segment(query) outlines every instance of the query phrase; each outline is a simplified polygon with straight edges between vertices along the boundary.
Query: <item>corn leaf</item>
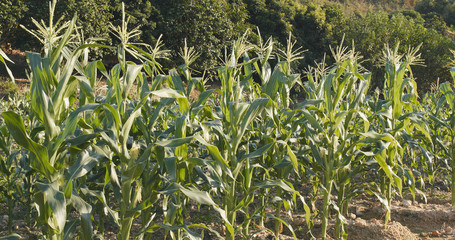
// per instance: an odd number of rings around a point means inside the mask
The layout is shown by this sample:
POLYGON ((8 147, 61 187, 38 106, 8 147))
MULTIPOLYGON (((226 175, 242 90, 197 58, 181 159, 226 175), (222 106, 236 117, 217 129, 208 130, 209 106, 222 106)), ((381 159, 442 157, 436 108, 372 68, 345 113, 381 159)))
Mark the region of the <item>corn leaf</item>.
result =
POLYGON ((48 155, 47 148, 35 142, 30 138, 25 129, 24 122, 21 116, 11 111, 7 111, 2 113, 2 115, 5 120, 5 122, 11 135, 19 145, 32 152, 34 156, 31 160, 31 164, 32 168, 45 175, 49 180, 51 177, 54 174, 55 170, 50 164, 48 155))
POLYGON ((55 182, 50 184, 44 183, 37 183, 38 188, 42 191, 45 197, 45 200, 49 205, 55 217, 57 226, 50 222, 49 223, 54 229, 59 231, 63 231, 66 221, 66 199, 63 193, 58 188, 58 184, 55 182))

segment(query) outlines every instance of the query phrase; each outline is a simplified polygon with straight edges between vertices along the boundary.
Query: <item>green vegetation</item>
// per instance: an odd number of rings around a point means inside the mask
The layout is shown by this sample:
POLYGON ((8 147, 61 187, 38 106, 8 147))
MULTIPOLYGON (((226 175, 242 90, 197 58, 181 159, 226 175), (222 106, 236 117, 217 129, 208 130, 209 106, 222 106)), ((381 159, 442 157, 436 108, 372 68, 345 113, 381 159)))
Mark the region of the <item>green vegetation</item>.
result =
MULTIPOLYGON (((385 224, 392 219, 391 202, 406 193, 425 195, 428 183, 431 187, 437 176, 450 182, 452 202, 455 206, 455 147, 454 92, 450 82, 431 86, 433 90, 420 99, 417 89, 421 75, 416 76, 426 56, 441 65, 451 46, 438 29, 425 27, 426 21, 417 12, 371 13, 346 19, 338 7, 332 5, 302 4, 289 1, 266 9, 266 1, 222 2, 208 1, 200 5, 187 1, 172 1, 169 9, 151 2, 138 2, 142 7, 129 18, 124 4, 114 5, 121 9, 120 21, 108 25, 113 44, 102 44, 95 36, 105 30, 97 28, 83 33, 84 18, 95 17, 90 13, 56 21, 59 4, 54 0, 50 5, 49 20, 33 21, 34 27, 23 26, 27 33, 41 43, 38 52, 27 52, 30 93, 24 96, 14 96, 0 104, 0 197, 7 214, 9 239, 18 239, 11 226, 16 208, 25 209, 26 224, 40 226, 44 239, 103 239, 107 227, 114 229, 118 239, 153 239, 157 235, 173 239, 200 239, 205 238, 248 239, 254 226, 273 233, 277 240, 285 227, 292 237, 348 238, 346 223, 350 201, 362 193, 376 196, 385 207, 385 224), (192 28, 181 27, 174 32, 166 26, 153 26, 153 31, 162 29, 164 41, 146 33, 138 23, 145 13, 181 12, 187 19, 167 13, 163 21, 175 24, 190 21, 192 28), (264 32, 239 32, 237 11, 246 13, 240 16, 258 25, 268 21, 264 32), (329 48, 332 55, 310 65, 305 71, 297 67, 306 55, 316 58, 318 51, 329 48), (197 72, 198 66, 212 69, 211 77, 220 83, 220 89, 208 89, 206 76, 197 72), (115 53, 116 64, 108 69, 101 60, 97 48, 115 53), (294 212, 304 212, 307 229, 295 229, 291 220, 294 212), (298 85, 302 88, 306 99, 299 101, 291 98, 291 93, 298 85), (163 48, 166 43, 184 46, 171 53, 163 48), (155 44, 140 43, 141 29, 155 44), (335 231, 329 236, 329 218, 336 218, 335 231), (266 19, 254 18, 247 14, 257 10, 266 19), (323 46, 337 41, 339 35, 346 39, 333 47, 323 46), (319 232, 313 228, 318 220, 323 224, 319 232), (395 25, 396 32, 382 30, 395 25), (438 45, 430 45, 431 39, 439 39, 438 45), (169 66, 169 58, 181 64, 169 66), (175 34, 175 42, 165 34, 175 34), (101 89, 99 81, 105 82, 107 87, 101 89), (199 31, 208 26, 210 31, 199 31)), ((455 78, 455 68, 451 68, 449 77, 455 78)), ((75 1, 67 8, 80 6, 75 1)))
MULTIPOLYGON (((259 28, 264 38, 273 37, 277 48, 284 49, 290 31, 300 47, 307 51, 303 60, 294 63, 292 67, 301 73, 309 66, 322 61, 326 53, 330 52, 329 46, 339 45, 344 37, 347 42, 354 41, 358 52, 370 61, 363 65, 373 72, 372 89, 383 86, 382 77, 384 73, 378 66, 381 50, 386 44, 394 45, 400 42, 401 51, 408 47, 416 47, 421 44, 422 55, 425 60, 424 65, 415 69, 414 74, 418 83, 419 92, 428 92, 433 84, 451 80, 446 60, 451 56, 447 50, 453 48, 451 11, 455 2, 447 0, 436 1, 392 0, 377 1, 361 0, 330 0, 323 1, 301 0, 218 0, 196 1, 173 0, 164 2, 157 0, 144 0, 142 1, 126 1, 126 11, 130 18, 129 24, 136 26, 141 33, 133 38, 132 42, 154 46, 160 40, 164 43, 166 48, 170 50, 167 59, 161 60, 162 68, 168 70, 182 64, 179 54, 180 48, 185 41, 197 51, 200 55, 191 66, 197 76, 202 76, 206 70, 214 81, 219 60, 225 58, 227 46, 249 29, 255 30, 259 28)), ((59 0, 56 6, 56 16, 64 16, 62 20, 69 21, 72 17, 72 13, 76 12, 81 41, 87 43, 118 44, 118 40, 109 29, 109 22, 119 25, 121 21, 121 1, 117 0, 59 0)), ((25 0, 5 0, 0 5, 0 44, 9 44, 15 49, 41 51, 40 42, 28 35, 19 25, 30 29, 35 25, 31 19, 48 18, 45 1, 25 0)), ((116 64, 114 49, 93 48, 89 60, 102 59, 110 67, 116 64)), ((253 42, 259 40, 256 31, 251 31, 247 38, 253 42)), ((330 55, 328 61, 334 63, 330 55)))

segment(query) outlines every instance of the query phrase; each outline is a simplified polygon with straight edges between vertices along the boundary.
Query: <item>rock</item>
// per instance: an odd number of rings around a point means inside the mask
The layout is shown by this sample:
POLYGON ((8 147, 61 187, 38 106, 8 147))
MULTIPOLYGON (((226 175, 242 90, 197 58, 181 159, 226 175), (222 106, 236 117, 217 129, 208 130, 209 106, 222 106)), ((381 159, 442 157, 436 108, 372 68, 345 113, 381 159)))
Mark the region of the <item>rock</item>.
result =
POLYGON ((453 230, 449 225, 447 228, 446 226, 444 233, 447 235, 452 235, 453 234, 453 230))
POLYGON ((358 216, 362 216, 364 213, 365 208, 363 207, 356 207, 355 215, 358 216))
POLYGON ((354 220, 358 217, 353 213, 350 213, 349 216, 350 219, 354 220))
POLYGON ((403 206, 409 207, 412 206, 412 201, 407 199, 404 199, 402 202, 403 206))
POLYGON ((306 224, 305 223, 305 219, 303 218, 296 218, 293 220, 293 224, 299 226, 306 224))
POLYGON ((374 218, 369 220, 371 221, 370 222, 375 225, 379 225, 382 223, 380 221, 374 218))
POLYGON ((441 235, 441 233, 437 230, 436 230, 432 232, 431 236, 434 237, 440 237, 441 235))

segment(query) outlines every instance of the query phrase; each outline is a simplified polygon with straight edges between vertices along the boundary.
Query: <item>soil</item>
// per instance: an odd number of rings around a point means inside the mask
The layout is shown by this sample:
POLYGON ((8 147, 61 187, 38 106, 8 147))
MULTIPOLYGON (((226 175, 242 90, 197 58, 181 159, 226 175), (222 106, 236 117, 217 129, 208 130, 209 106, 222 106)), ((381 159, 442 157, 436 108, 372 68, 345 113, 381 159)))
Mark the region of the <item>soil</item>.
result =
MULTIPOLYGON (((420 239, 447 240, 455 239, 455 213, 452 209, 450 202, 450 193, 446 192, 439 192, 428 199, 426 205, 422 199, 418 199, 413 201, 408 198, 398 201, 393 201, 391 209, 391 219, 385 228, 384 223, 385 212, 384 207, 374 197, 366 196, 360 196, 360 198, 353 201, 350 206, 350 213, 347 220, 347 229, 348 235, 347 239, 358 240, 370 239, 379 240, 385 239, 392 240, 416 240, 420 239)), ((306 233, 305 215, 302 212, 301 215, 295 213, 292 226, 296 233, 298 239, 310 239, 306 233)), ((273 233, 264 230, 260 232, 251 234, 253 239, 274 239, 273 233)), ((320 238, 320 222, 316 222, 312 230, 313 235, 317 238, 320 238)), ((334 227, 335 220, 331 219, 331 224, 328 231, 330 235, 334 235, 335 230, 334 227)), ((293 239, 290 234, 279 237, 281 239, 293 239)))
MULTIPOLYGON (((359 240, 367 239, 380 240, 384 239, 395 240, 414 240, 423 239, 444 240, 455 239, 455 214, 452 210, 450 202, 450 194, 447 192, 440 192, 436 195, 428 198, 427 204, 420 199, 414 202, 406 198, 399 201, 393 201, 391 209, 392 211, 391 220, 385 228, 384 223, 385 211, 381 204, 371 196, 361 196, 350 205, 350 215, 347 220, 348 239, 359 240)), ((19 217, 23 215, 19 209, 13 222, 13 226, 14 232, 26 239, 41 239, 41 232, 39 228, 27 226, 24 220, 19 217)), ((301 212, 295 214, 292 220, 288 219, 295 232, 298 239, 310 239, 307 235, 307 228, 305 222, 304 214, 301 212)), ((250 235, 252 239, 274 239, 273 233, 268 230, 262 229, 257 225, 253 226, 250 235)), ((5 212, 6 208, 4 205, 0 209, 0 236, 7 236, 7 223, 8 217, 5 212)), ((190 215, 200 220, 208 217, 211 213, 207 210, 195 210, 190 215)), ((116 239, 115 228, 107 225, 106 230, 105 239, 116 239)), ((293 239, 292 235, 287 229, 283 229, 283 233, 280 237, 281 240, 293 239)), ((320 231, 320 222, 316 221, 316 223, 312 230, 313 235, 317 238, 320 231)), ((218 223, 211 223, 211 227, 222 233, 222 226, 218 223)), ((329 228, 329 235, 334 235, 334 219, 332 219, 329 228)), ((137 221, 133 226, 133 232, 138 231, 141 224, 137 221)), ((217 239, 216 237, 206 233, 206 239, 217 239)), ((158 232, 156 240, 163 238, 163 233, 158 232)), ((270 222, 265 224, 270 228, 273 223, 270 222)))
MULTIPOLYGON (((27 76, 25 70, 27 68, 26 53, 17 49, 12 49, 10 45, 2 45, 0 47, 6 54, 10 60, 14 62, 14 64, 9 62, 7 62, 8 68, 12 71, 15 78, 26 78, 27 76)), ((0 76, 7 76, 7 72, 2 63, 1 65, 0 63, 0 76)))

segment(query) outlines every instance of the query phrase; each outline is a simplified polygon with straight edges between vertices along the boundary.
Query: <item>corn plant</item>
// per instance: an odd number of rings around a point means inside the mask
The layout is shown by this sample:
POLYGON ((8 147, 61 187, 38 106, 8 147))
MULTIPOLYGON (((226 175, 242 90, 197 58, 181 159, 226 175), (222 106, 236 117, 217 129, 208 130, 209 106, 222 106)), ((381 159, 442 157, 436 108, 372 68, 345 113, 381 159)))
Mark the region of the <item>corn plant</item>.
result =
MULTIPOLYGON (((454 148, 455 144, 454 145, 455 137, 455 120, 453 115, 455 108, 455 95, 450 83, 446 82, 440 85, 440 90, 444 96, 445 100, 449 106, 448 107, 449 111, 450 111, 446 117, 446 121, 435 118, 434 119, 439 125, 443 126, 448 130, 448 134, 446 136, 449 143, 446 150, 447 157, 450 163, 451 177, 451 200, 452 206, 455 206, 455 170, 454 172, 455 166, 455 152, 454 148)), ((455 78, 455 68, 451 68, 451 73, 454 80, 455 78)))
POLYGON ((418 48, 414 49, 409 49, 406 55, 398 54, 398 45, 394 50, 386 46, 384 53, 385 78, 384 87, 384 100, 377 100, 373 114, 370 118, 370 122, 379 124, 372 124, 373 128, 368 132, 363 135, 362 142, 378 144, 372 152, 374 153, 374 158, 380 166, 379 179, 380 184, 378 196, 386 209, 385 224, 390 220, 390 211, 391 201, 394 195, 396 188, 401 196, 403 185, 403 179, 404 173, 408 172, 403 162, 406 147, 404 139, 407 136, 413 136, 415 131, 424 135, 425 140, 432 142, 425 120, 422 115, 415 112, 415 106, 418 105, 417 99, 416 84, 412 76, 411 66, 420 63, 418 48))
POLYGON ((0 180, 1 184, 0 188, 3 194, 6 199, 7 212, 8 216, 8 234, 12 234, 14 214, 13 213, 19 194, 22 192, 19 179, 22 177, 17 158, 20 152, 13 149, 13 142, 11 137, 6 126, 5 126, 3 122, 0 128, 0 148, 2 152, 0 156, 0 180))
POLYGON ((75 17, 70 21, 62 23, 59 27, 60 20, 54 26, 53 17, 56 1, 50 4, 50 17, 49 26, 34 21, 39 31, 27 30, 44 44, 44 55, 28 52, 27 57, 30 65, 31 95, 31 115, 26 127, 21 116, 11 111, 6 111, 2 113, 9 131, 17 144, 29 151, 28 163, 39 175, 38 181, 31 183, 34 187, 34 202, 39 214, 39 220, 45 227, 44 232, 49 239, 60 239, 74 234, 75 228, 74 221, 67 222, 67 206, 72 206, 81 214, 82 236, 89 239, 92 234, 92 230, 90 214, 91 206, 83 200, 73 188, 78 178, 83 177, 94 165, 97 161, 97 155, 91 152, 87 147, 74 151, 71 145, 89 139, 77 139, 73 141, 66 140, 75 133, 72 126, 77 115, 70 115, 71 108, 76 98, 77 80, 72 74, 84 48, 89 46, 74 47, 69 46, 75 29, 75 17), (28 126, 30 131, 25 130, 28 126))
POLYGON ((319 180, 318 187, 322 189, 323 201, 322 216, 322 240, 327 238, 328 219, 330 215, 331 197, 335 187, 338 194, 338 202, 333 205, 338 212, 337 218, 336 237, 346 237, 344 227, 344 217, 347 213, 349 199, 353 197, 349 193, 351 189, 349 184, 351 179, 359 172, 361 163, 358 156, 360 152, 359 134, 369 129, 369 122, 361 110, 364 103, 370 80, 370 73, 361 73, 362 69, 358 62, 358 57, 354 50, 348 51, 347 47, 339 46, 332 52, 337 63, 326 71, 324 64, 316 69, 310 69, 307 75, 309 80, 304 87, 307 94, 307 99, 302 105, 306 107, 301 109, 302 119, 302 126, 305 130, 302 136, 307 140, 302 140, 303 146, 308 146, 307 153, 311 155, 306 167, 311 168, 319 180), (364 123, 359 126, 356 122, 364 123))
MULTIPOLYGON (((255 215, 265 210, 264 205, 252 212, 249 206, 253 202, 256 193, 268 189, 281 189, 289 193, 295 198, 298 194, 293 188, 281 179, 273 179, 264 180, 256 177, 256 172, 265 167, 252 161, 267 153, 274 143, 263 143, 264 145, 254 146, 248 142, 260 133, 253 129, 258 123, 267 121, 267 115, 262 113, 269 103, 269 98, 252 98, 250 102, 246 101, 242 93, 251 81, 253 65, 258 59, 250 59, 245 53, 252 48, 246 41, 245 36, 233 43, 232 51, 225 61, 225 65, 218 69, 218 75, 222 83, 220 101, 220 110, 218 119, 206 122, 208 134, 196 137, 197 141, 206 148, 213 160, 205 163, 209 171, 204 176, 217 184, 211 188, 220 195, 222 201, 214 207, 220 213, 226 228, 226 239, 235 239, 238 234, 246 238, 249 233, 249 226, 255 215), (243 221, 237 223, 237 214, 241 214, 243 221)), ((296 159, 293 157, 293 166, 297 165, 296 159)), ((269 216, 284 222, 279 217, 269 216)), ((277 201, 288 201, 287 199, 277 201)))
MULTIPOLYGON (((270 97, 271 102, 262 115, 263 123, 260 131, 267 137, 259 137, 255 136, 253 139, 266 146, 271 145, 269 150, 265 153, 271 157, 262 156, 261 166, 268 171, 263 176, 263 180, 271 179, 284 180, 291 178, 296 178, 299 174, 298 163, 293 148, 293 142, 296 136, 295 132, 299 127, 296 111, 290 108, 290 91, 296 84, 300 84, 300 74, 293 73, 291 66, 295 61, 303 58, 300 48, 294 49, 295 44, 289 34, 288 43, 285 50, 280 50, 279 56, 284 60, 279 60, 272 72, 271 66, 268 61, 272 56, 274 44, 270 37, 264 45, 260 37, 259 44, 254 46, 257 52, 258 60, 253 62, 253 66, 260 78, 261 82, 260 85, 250 81, 250 89, 254 91, 254 95, 260 96, 263 95, 270 97)), ((300 196, 299 194, 290 194, 289 200, 282 196, 295 191, 282 191, 282 188, 277 187, 274 199, 276 212, 273 218, 276 218, 274 230, 275 235, 278 237, 283 227, 283 221, 281 218, 281 210, 284 206, 286 211, 290 214, 292 205, 296 205, 290 199, 300 196)), ((249 65, 245 65, 245 74, 251 75, 252 71, 249 65)), ((261 200, 264 203, 268 195, 268 189, 262 189, 265 190, 261 200)), ((303 198, 300 198, 307 212, 308 208, 303 198)), ((292 183, 286 182, 289 187, 293 189, 292 183)), ((264 216, 262 216, 261 224, 262 226, 264 216)))

